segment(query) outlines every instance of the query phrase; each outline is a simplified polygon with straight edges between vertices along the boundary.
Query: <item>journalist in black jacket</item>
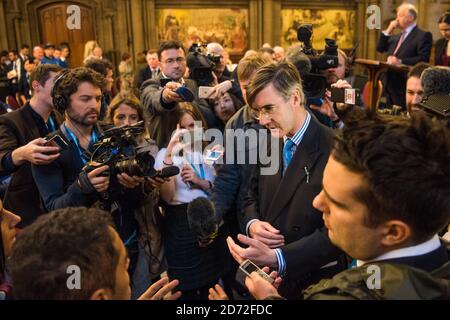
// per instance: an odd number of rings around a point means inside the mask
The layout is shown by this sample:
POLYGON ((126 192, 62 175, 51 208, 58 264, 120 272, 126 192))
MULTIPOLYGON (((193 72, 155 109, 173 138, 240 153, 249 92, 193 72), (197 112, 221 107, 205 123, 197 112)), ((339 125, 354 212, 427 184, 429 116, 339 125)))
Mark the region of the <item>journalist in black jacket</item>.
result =
POLYGON ((5 208, 20 215, 22 219, 18 227, 22 228, 32 223, 38 216, 44 212, 41 203, 38 190, 32 176, 30 163, 44 164, 54 160, 59 154, 49 155, 44 153, 58 151, 56 147, 45 146, 44 136, 57 129, 62 120, 60 115, 54 111, 50 92, 55 78, 61 70, 58 66, 50 65, 43 65, 37 67, 32 74, 33 95, 31 101, 20 109, 0 116, 0 176, 12 175, 11 181, 7 189, 4 201, 5 208))

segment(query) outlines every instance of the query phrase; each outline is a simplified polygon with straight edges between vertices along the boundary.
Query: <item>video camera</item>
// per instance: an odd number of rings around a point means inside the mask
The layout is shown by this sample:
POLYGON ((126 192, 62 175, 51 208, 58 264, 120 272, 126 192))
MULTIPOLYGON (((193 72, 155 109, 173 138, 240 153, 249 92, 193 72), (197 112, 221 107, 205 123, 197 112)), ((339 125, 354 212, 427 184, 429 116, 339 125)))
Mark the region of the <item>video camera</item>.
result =
POLYGON ((313 32, 313 28, 312 24, 302 24, 297 31, 297 38, 302 43, 301 52, 307 56, 311 63, 311 68, 305 72, 305 70, 300 71, 302 76, 304 91, 308 99, 316 99, 323 98, 327 87, 326 77, 320 73, 323 70, 338 67, 338 53, 337 51, 338 47, 335 40, 331 39, 325 39, 326 46, 324 51, 320 56, 312 46, 311 40, 313 32))
MULTIPOLYGON (((110 176, 114 182, 117 174, 125 173, 130 176, 134 176, 146 178, 166 178, 179 174, 179 168, 175 166, 167 167, 160 171, 154 169, 155 159, 150 153, 146 145, 141 145, 138 138, 143 134, 145 130, 143 120, 133 125, 125 125, 108 129, 100 137, 98 142, 93 145, 95 149, 90 158, 90 160, 83 169, 87 173, 95 169, 104 165, 109 165, 109 170, 105 171, 103 175, 110 176)), ((112 194, 116 192, 115 188, 120 185, 117 183, 110 183, 110 189, 108 193, 112 194)), ((103 200, 108 200, 108 196, 103 195, 103 200)))
POLYGON ((199 43, 194 43, 190 48, 186 59, 188 67, 190 71, 190 78, 196 82, 198 86, 208 86, 214 81, 213 77, 212 72, 217 64, 220 63, 220 56, 212 54, 206 54, 205 49, 206 45, 199 43))
POLYGON ((138 146, 139 144, 137 138, 144 133, 145 129, 143 120, 133 125, 125 125, 106 130, 100 138, 98 142, 94 144, 94 151, 90 158, 90 162, 83 168, 87 173, 98 167, 105 165, 109 165, 109 175, 114 176, 118 174, 125 173, 131 176, 148 177, 153 177, 157 171, 153 168, 155 159, 146 151, 142 152, 138 146), (97 163, 94 165, 91 163, 97 163))

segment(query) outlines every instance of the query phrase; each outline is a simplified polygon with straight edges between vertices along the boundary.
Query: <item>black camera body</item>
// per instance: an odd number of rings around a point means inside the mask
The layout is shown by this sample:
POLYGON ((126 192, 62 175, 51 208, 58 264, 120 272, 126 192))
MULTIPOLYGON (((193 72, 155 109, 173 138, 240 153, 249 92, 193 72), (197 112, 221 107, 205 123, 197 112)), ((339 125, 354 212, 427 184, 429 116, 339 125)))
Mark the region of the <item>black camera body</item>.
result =
POLYGON ((198 86, 208 86, 214 81, 212 73, 215 67, 220 61, 220 56, 211 54, 207 54, 203 51, 206 45, 199 43, 194 43, 189 50, 186 61, 188 67, 190 71, 190 78, 196 82, 198 86))
POLYGON ((327 87, 326 77, 320 73, 321 71, 332 68, 338 67, 339 60, 337 51, 338 47, 335 40, 331 39, 325 39, 326 46, 324 51, 320 56, 312 46, 311 40, 313 32, 313 28, 312 24, 302 24, 297 31, 297 38, 303 45, 300 51, 307 56, 311 63, 311 70, 302 76, 304 91, 308 99, 314 99, 323 98, 327 87))
POLYGON ((145 130, 143 120, 133 125, 126 125, 109 129, 104 132, 100 137, 98 141, 94 146, 94 151, 90 157, 90 162, 82 169, 87 173, 103 165, 109 165, 109 170, 105 172, 111 176, 109 177, 114 177, 118 174, 125 173, 130 176, 149 177, 154 177, 157 173, 154 167, 155 158, 146 150, 141 150, 139 147, 138 137, 142 135, 145 130))

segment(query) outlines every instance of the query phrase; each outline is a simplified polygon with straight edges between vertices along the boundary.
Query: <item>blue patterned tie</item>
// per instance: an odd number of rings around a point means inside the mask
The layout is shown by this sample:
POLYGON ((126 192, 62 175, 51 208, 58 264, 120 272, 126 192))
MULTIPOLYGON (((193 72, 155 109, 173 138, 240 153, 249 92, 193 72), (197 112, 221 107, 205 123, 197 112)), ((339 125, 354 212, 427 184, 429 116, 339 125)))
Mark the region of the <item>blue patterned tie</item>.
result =
POLYGON ((286 170, 289 164, 292 159, 293 155, 293 148, 295 145, 291 139, 287 139, 285 142, 283 149, 283 175, 286 170))

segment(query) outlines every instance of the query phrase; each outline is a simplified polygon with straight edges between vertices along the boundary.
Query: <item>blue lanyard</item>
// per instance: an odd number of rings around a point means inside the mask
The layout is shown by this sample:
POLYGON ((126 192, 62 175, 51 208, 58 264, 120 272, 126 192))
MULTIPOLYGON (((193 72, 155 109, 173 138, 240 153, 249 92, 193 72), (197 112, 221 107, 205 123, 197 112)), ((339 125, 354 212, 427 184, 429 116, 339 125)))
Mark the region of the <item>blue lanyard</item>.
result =
POLYGON ((50 115, 46 124, 47 128, 50 133, 56 131, 56 127, 55 122, 52 115, 50 115))
MULTIPOLYGON (((86 164, 88 160, 86 159, 85 154, 85 150, 81 147, 77 138, 73 133, 66 125, 64 122, 65 131, 66 130, 71 139, 75 144, 76 145, 79 152, 80 157, 84 164, 86 164)), ((93 130, 91 136, 91 140, 89 146, 90 146, 96 143, 97 141, 97 135, 94 129, 93 130)))
POLYGON ((205 175, 204 170, 202 163, 199 164, 200 172, 199 172, 192 162, 188 160, 188 161, 190 165, 193 169, 196 175, 202 179, 203 180, 205 179, 205 175))

